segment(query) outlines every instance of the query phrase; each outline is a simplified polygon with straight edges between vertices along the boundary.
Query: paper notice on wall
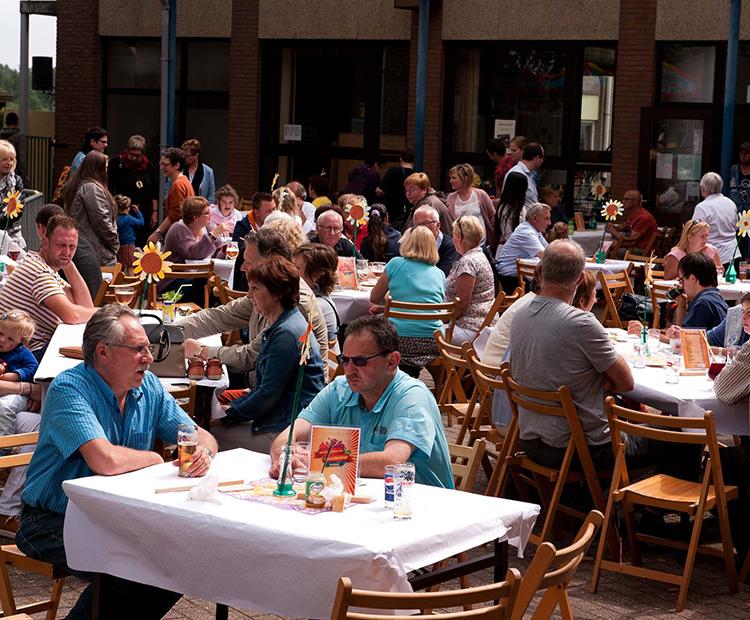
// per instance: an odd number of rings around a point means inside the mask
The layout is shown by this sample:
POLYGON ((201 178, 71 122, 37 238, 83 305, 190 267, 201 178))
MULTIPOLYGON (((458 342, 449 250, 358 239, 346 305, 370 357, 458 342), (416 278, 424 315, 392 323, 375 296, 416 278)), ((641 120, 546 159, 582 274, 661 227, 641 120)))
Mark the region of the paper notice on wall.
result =
POLYGON ((503 140, 508 147, 511 139, 515 136, 516 126, 516 121, 512 119, 495 119, 494 138, 499 140, 503 140))
POLYGON ((700 183, 697 181, 686 183, 686 200, 696 199, 694 200, 700 199, 700 183))
POLYGON ((284 124, 283 129, 283 135, 284 141, 290 142, 293 141, 301 141, 302 137, 302 125, 294 124, 284 124))
POLYGON ((657 153, 656 160, 656 178, 663 179, 673 179, 673 162, 674 158, 672 153, 657 153))
POLYGON ((694 181, 700 179, 700 155, 686 154, 677 154, 677 179, 682 180, 694 181))

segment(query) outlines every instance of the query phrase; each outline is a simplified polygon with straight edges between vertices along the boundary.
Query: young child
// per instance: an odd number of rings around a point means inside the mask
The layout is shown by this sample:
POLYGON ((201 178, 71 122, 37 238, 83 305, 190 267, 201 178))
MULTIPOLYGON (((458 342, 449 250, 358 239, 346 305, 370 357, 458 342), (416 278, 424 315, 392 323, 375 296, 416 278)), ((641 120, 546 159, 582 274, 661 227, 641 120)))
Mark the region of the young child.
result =
POLYGON ((15 433, 17 412, 29 409, 29 397, 32 391, 31 383, 38 367, 38 362, 27 347, 29 341, 34 331, 34 323, 29 314, 20 310, 12 310, 0 316, 0 435, 6 435, 15 433))
POLYGON ((137 206, 131 204, 130 198, 119 194, 114 196, 118 211, 117 225, 120 245, 117 255, 117 260, 121 263, 123 275, 133 275, 133 268, 136 234, 136 229, 142 227, 144 224, 143 216, 137 206))

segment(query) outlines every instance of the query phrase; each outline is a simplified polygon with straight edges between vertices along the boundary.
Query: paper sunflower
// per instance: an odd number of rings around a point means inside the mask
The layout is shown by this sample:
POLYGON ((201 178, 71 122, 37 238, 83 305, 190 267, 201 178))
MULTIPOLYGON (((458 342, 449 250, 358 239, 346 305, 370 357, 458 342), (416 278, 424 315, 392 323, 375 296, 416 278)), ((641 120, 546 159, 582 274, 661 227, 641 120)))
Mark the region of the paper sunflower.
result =
POLYGON ((5 216, 11 219, 19 216, 25 204, 20 199, 20 192, 18 191, 9 195, 3 199, 4 206, 3 211, 5 216))
POLYGON ((170 251, 161 253, 161 243, 154 245, 153 242, 149 242, 142 251, 135 251, 134 255, 136 259, 133 264, 134 266, 134 274, 138 275, 142 280, 146 280, 148 283, 157 282, 165 278, 165 273, 171 272, 171 268, 172 262, 164 260, 171 255, 170 251))
POLYGON ((654 279, 654 275, 653 273, 655 254, 652 252, 646 264, 645 269, 645 276, 644 285, 649 288, 653 286, 654 279))
POLYGON ((608 193, 608 188, 602 183, 600 179, 598 179, 591 183, 591 195, 597 200, 603 200, 605 195, 608 193))
POLYGON ((623 204, 619 201, 615 200, 611 200, 604 204, 601 210, 601 215, 608 221, 613 221, 617 219, 617 217, 623 213, 623 204))
POLYGON ((369 218, 369 208, 366 204, 354 203, 346 206, 347 219, 351 224, 359 226, 366 224, 369 218))
POLYGON ((739 217, 738 221, 736 225, 738 229, 738 235, 744 237, 750 235, 750 210, 748 210, 739 213, 739 217))

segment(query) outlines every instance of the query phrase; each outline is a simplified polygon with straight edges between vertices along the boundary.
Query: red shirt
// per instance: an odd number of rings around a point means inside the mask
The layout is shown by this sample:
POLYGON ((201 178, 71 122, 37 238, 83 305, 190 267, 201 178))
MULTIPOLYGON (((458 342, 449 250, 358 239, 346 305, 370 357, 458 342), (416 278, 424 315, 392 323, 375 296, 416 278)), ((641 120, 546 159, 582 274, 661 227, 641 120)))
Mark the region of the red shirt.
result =
POLYGON ((510 155, 506 154, 498 163, 495 170, 495 183, 496 193, 495 197, 499 197, 501 194, 504 182, 505 175, 516 163, 510 155))
POLYGON ((656 231, 657 227, 657 223, 653 215, 646 208, 639 208, 635 214, 626 218, 631 232, 629 237, 638 237, 637 245, 641 246, 648 242, 656 231))

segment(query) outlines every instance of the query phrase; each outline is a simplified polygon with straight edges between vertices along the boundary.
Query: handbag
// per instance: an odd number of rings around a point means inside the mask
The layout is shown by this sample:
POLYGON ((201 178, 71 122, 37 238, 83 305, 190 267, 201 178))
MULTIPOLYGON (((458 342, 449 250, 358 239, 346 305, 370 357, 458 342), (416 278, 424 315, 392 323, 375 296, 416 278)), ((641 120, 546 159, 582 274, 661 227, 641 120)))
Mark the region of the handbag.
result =
POLYGON ((182 378, 186 377, 186 365, 184 347, 185 336, 183 328, 179 325, 165 324, 158 316, 150 315, 142 315, 140 321, 149 340, 149 348, 154 360, 150 367, 151 371, 159 377, 175 377, 182 378))

